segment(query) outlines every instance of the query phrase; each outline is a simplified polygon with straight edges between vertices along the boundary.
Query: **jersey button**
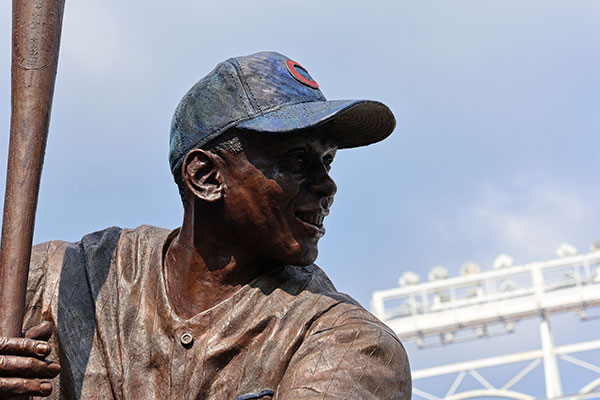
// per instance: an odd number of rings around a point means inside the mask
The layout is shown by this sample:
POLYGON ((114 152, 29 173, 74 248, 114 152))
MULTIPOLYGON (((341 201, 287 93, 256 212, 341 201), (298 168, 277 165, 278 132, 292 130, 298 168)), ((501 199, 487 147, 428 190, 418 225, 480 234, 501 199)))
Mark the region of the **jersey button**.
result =
POLYGON ((181 344, 185 347, 190 347, 193 341, 193 337, 191 333, 187 332, 185 332, 180 335, 180 340, 181 344))

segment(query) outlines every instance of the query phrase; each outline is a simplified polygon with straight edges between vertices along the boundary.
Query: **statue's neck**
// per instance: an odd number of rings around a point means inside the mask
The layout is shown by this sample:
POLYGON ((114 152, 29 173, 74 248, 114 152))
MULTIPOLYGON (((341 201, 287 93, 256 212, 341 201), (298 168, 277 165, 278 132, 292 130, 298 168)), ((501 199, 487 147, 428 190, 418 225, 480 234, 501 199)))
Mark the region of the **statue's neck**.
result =
POLYGON ((242 287, 269 269, 266 263, 249 256, 244 249, 239 249, 232 243, 216 242, 214 232, 198 232, 203 227, 186 225, 184 220, 181 230, 173 239, 166 251, 164 262, 165 280, 168 298, 175 312, 183 319, 188 319, 222 302, 242 287))

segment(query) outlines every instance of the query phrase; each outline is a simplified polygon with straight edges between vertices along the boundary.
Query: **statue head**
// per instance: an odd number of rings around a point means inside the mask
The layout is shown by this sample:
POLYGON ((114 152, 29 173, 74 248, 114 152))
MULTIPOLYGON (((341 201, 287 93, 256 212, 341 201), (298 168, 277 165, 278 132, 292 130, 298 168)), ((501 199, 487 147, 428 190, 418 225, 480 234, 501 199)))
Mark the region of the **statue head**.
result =
POLYGON ((300 64, 278 53, 263 52, 248 56, 231 58, 217 65, 213 71, 194 85, 181 101, 173 117, 170 140, 170 165, 187 212, 192 199, 195 208, 204 209, 203 219, 219 218, 212 222, 223 239, 241 246, 251 246, 259 255, 290 264, 303 265, 312 263, 316 258, 318 241, 324 234, 323 220, 328 213, 337 187, 328 173, 337 149, 362 146, 382 140, 393 132, 395 120, 388 107, 379 102, 367 100, 326 100, 317 83, 300 64))

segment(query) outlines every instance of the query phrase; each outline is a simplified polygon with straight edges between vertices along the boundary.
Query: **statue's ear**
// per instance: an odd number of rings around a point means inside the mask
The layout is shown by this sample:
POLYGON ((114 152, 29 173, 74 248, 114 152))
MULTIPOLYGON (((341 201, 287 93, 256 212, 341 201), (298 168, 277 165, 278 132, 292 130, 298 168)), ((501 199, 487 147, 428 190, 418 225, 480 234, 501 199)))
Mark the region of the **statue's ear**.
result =
POLYGON ((192 195, 204 201, 213 202, 222 198, 223 192, 223 184, 221 175, 218 170, 217 163, 215 163, 217 155, 211 152, 201 149, 196 149, 189 152, 186 157, 182 166, 182 178, 187 188, 192 195))

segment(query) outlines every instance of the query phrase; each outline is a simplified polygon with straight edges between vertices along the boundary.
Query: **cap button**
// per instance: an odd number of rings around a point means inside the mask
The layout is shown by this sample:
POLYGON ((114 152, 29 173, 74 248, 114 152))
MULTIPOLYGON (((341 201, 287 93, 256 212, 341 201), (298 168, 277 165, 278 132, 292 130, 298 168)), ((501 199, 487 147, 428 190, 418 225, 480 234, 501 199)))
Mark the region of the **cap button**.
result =
POLYGON ((187 347, 191 345, 193 341, 193 337, 191 333, 187 332, 185 332, 180 335, 180 340, 181 344, 185 347, 187 347))

